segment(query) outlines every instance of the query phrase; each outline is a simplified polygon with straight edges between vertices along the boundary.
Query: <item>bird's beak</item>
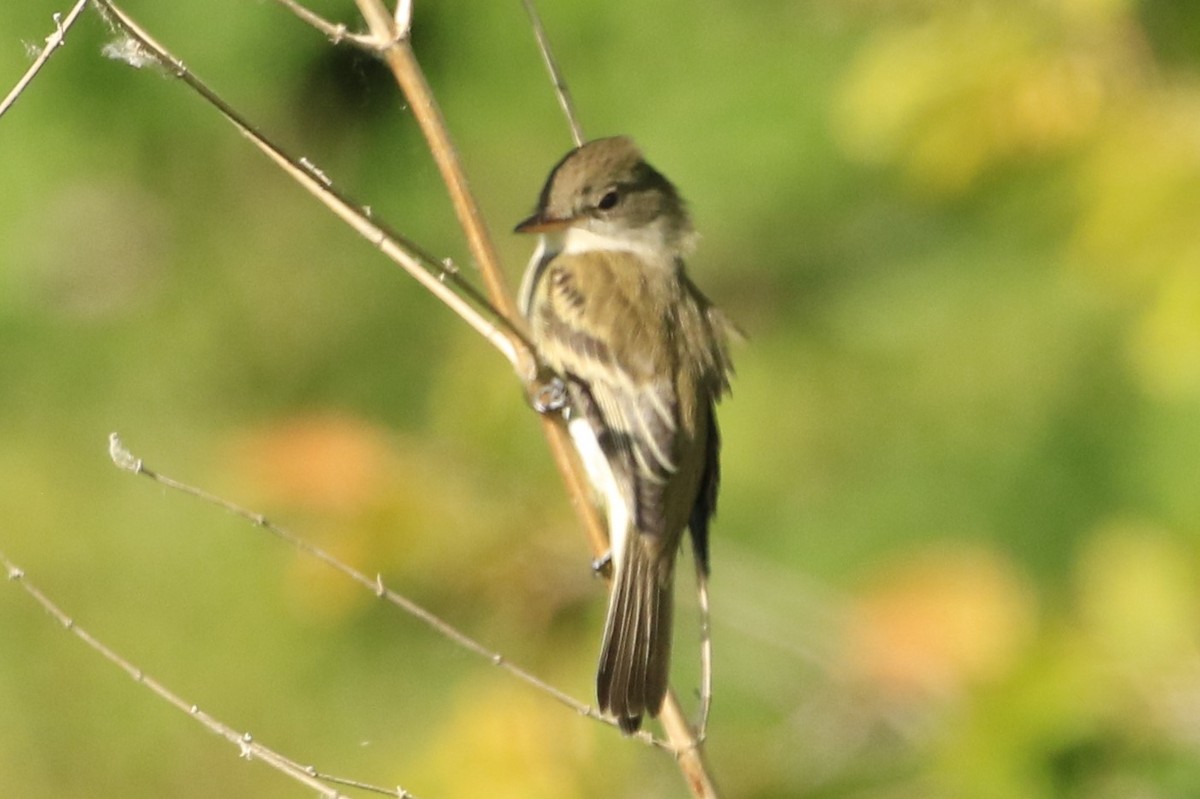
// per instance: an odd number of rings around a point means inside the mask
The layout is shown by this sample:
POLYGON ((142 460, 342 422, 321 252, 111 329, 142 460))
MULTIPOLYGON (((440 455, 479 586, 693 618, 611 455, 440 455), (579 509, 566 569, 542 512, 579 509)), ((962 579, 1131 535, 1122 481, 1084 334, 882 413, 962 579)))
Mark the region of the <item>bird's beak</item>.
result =
POLYGON ((523 234, 530 233, 540 233, 551 232, 564 229, 575 221, 571 218, 562 219, 545 216, 542 212, 538 212, 516 225, 514 232, 523 234))

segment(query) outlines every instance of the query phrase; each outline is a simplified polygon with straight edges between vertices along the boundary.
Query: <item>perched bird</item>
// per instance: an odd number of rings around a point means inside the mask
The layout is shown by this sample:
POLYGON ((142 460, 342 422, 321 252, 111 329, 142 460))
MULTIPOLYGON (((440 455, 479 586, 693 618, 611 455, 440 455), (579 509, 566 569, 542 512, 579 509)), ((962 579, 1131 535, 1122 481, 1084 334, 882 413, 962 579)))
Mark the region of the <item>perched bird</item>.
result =
POLYGON ((541 193, 535 213, 515 227, 517 232, 542 234, 522 282, 519 300, 541 359, 562 381, 568 430, 608 524, 613 581, 598 667, 597 692, 600 709, 614 717, 626 734, 639 729, 643 715, 657 716, 667 691, 672 637, 674 567, 684 528, 690 528, 695 556, 704 572, 708 571, 708 524, 716 509, 719 439, 713 405, 728 391, 727 321, 687 277, 683 261, 695 236, 683 201, 671 182, 647 163, 629 137, 593 140, 569 152, 553 169, 541 193))

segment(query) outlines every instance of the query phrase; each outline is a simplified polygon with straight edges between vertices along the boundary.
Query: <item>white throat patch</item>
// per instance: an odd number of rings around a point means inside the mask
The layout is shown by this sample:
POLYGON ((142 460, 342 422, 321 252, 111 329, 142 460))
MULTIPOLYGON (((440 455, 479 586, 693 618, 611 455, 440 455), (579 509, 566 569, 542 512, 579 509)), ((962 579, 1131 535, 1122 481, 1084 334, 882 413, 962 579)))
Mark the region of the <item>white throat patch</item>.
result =
POLYGON ((635 253, 650 261, 658 261, 671 251, 664 243, 662 235, 656 225, 637 231, 623 231, 618 235, 600 232, 579 226, 572 226, 562 234, 561 251, 567 254, 578 254, 596 251, 623 251, 635 253))

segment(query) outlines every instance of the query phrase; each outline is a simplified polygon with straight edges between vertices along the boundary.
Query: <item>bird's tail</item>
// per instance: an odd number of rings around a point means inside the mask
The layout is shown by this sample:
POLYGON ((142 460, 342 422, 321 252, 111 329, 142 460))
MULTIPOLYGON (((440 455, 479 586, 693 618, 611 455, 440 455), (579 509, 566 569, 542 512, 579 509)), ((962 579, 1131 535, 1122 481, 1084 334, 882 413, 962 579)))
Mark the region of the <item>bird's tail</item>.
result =
POLYGON ((657 717, 667 691, 672 637, 673 599, 671 562, 664 565, 631 530, 616 568, 604 632, 597 678, 597 695, 600 709, 616 718, 623 732, 632 733, 640 727, 643 714, 657 717))

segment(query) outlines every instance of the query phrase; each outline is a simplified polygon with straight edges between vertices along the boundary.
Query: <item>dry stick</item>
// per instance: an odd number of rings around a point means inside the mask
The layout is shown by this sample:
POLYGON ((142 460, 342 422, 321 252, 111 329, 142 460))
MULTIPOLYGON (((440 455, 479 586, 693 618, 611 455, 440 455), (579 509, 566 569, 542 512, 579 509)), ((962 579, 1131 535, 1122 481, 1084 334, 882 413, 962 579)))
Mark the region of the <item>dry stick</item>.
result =
POLYGON ((708 586, 708 576, 700 559, 693 554, 697 583, 697 594, 700 613, 701 667, 700 708, 696 737, 701 744, 706 740, 712 693, 712 648, 708 586))
POLYGON ((585 137, 577 116, 568 86, 559 68, 541 19, 533 0, 523 0, 523 4, 528 15, 541 53, 561 108, 570 126, 574 143, 578 147, 583 145, 585 137))
POLYGON ((400 38, 407 38, 411 28, 413 5, 412 0, 397 0, 396 10, 393 17, 396 25, 396 30, 400 38))
MULTIPOLYGON (((399 28, 379 0, 355 0, 378 44, 420 127, 445 183, 472 254, 482 273, 489 300, 512 321, 518 318, 514 302, 509 292, 482 214, 469 189, 466 177, 444 120, 413 51, 408 36, 408 19, 399 28)), ((608 548, 607 533, 595 508, 589 500, 590 490, 570 444, 561 418, 557 415, 542 415, 542 426, 555 461, 582 522, 595 557, 600 557, 608 548)), ((536 376, 536 362, 531 361, 528 372, 517 372, 527 386, 536 376)))
POLYGON ((529 358, 530 346, 523 337, 491 303, 463 278, 452 263, 441 262, 401 235, 373 219, 369 211, 358 205, 335 189, 327 176, 305 159, 295 159, 285 153, 187 69, 182 62, 156 41, 120 8, 108 0, 96 0, 97 6, 108 21, 121 31, 136 48, 132 53, 126 48, 120 51, 136 66, 145 61, 156 63, 168 70, 212 105, 245 136, 340 218, 404 269, 494 346, 518 371, 529 358))
POLYGON ((326 34, 333 44, 339 44, 344 41, 348 41, 366 50, 373 50, 374 37, 366 35, 351 33, 345 25, 340 23, 331 23, 294 0, 275 0, 302 20, 326 34))
MULTIPOLYGON (((412 600, 386 586, 379 575, 373 579, 287 529, 272 522, 262 514, 247 509, 204 490, 147 468, 142 460, 125 448, 115 432, 109 437, 109 454, 114 464, 123 470, 144 476, 163 486, 180 492, 222 509, 268 532, 300 552, 319 561, 352 580, 378 597, 387 601, 425 624, 438 634, 493 664, 530 686, 550 696, 577 714, 614 726, 616 722, 603 717, 600 713, 509 661, 501 654, 488 648, 412 600)), ((641 738, 648 743, 659 743, 646 733, 641 738)))
MULTIPOLYGON (((594 508, 588 498, 590 489, 581 471, 576 466, 574 452, 558 418, 542 416, 543 430, 551 450, 552 457, 566 485, 566 490, 588 536, 593 552, 597 557, 607 549, 607 534, 594 508)), ((347 30, 344 24, 330 22, 292 0, 276 0, 308 24, 337 42, 347 30)), ((399 19, 398 31, 407 34, 411 4, 400 3, 394 18, 399 19)), ((522 366, 514 362, 514 367, 527 389, 537 372, 530 371, 534 366, 522 366)), ((377 41, 374 37, 355 36, 351 40, 372 50, 379 50, 378 46, 368 45, 377 41)), ((497 263, 493 254, 491 259, 476 257, 485 275, 498 272, 486 265, 497 263)), ((500 290, 492 299, 497 305, 506 304, 512 312, 507 292, 500 290)), ((529 364, 536 364, 531 347, 519 333, 514 332, 526 348, 520 351, 529 355, 529 364)), ((502 289, 503 279, 489 281, 489 292, 493 286, 502 289)), ((436 106, 425 104, 423 114, 431 107, 436 111, 436 106)), ((489 241, 485 233, 481 240, 489 241)), ((464 180, 457 185, 466 185, 464 180)))
POLYGON ((407 38, 407 21, 401 29, 378 0, 358 0, 358 6, 376 39, 381 54, 386 60, 410 105, 449 192, 456 213, 467 237, 468 246, 480 269, 490 299, 502 313, 511 318, 517 317, 516 309, 504 280, 495 249, 482 216, 470 193, 465 174, 455 148, 449 139, 441 113, 426 82, 407 38))
POLYGON ((10 582, 17 584, 65 629, 82 641, 89 647, 158 697, 195 720, 207 729, 238 747, 240 757, 248 760, 257 759, 329 799, 346 799, 345 795, 323 784, 321 780, 338 782, 400 799, 417 799, 414 795, 401 788, 394 790, 320 774, 313 766, 303 766, 255 740, 249 732, 240 733, 195 705, 188 702, 126 659, 79 625, 28 579, 27 574, 8 558, 4 553, 0 551, 0 562, 10 582))
POLYGON ((0 104, 0 118, 11 107, 57 49, 65 44, 65 34, 73 25, 87 4, 88 0, 78 0, 64 18, 60 12, 52 15, 56 28, 46 39, 44 47, 26 72, 0 104))
MULTIPOLYGON (((402 91, 413 91, 408 97, 413 112, 427 138, 440 170, 459 177, 445 179, 464 231, 476 231, 476 235, 468 236, 473 256, 484 275, 490 300, 512 320, 516 315, 486 229, 466 186, 466 182, 431 93, 407 44, 411 11, 411 2, 399 2, 394 16, 396 31, 389 30, 391 24, 382 8, 375 8, 375 24, 386 34, 381 38, 376 34, 370 38, 356 36, 353 40, 356 44, 373 43, 367 48, 378 52, 400 44, 402 40, 408 50, 408 59, 401 57, 393 69, 408 77, 401 83, 402 91), (425 98, 418 106, 414 97, 425 98), (437 153, 449 154, 436 158, 437 153)), ((589 500, 590 490, 559 418, 550 416, 542 416, 542 428, 574 509, 582 523, 594 555, 600 557, 608 548, 607 533, 595 508, 589 500)), ((331 23, 293 0, 276 0, 304 21, 331 38, 341 36, 346 29, 344 25, 331 23)), ((528 390, 537 375, 536 355, 522 338, 525 348, 518 348, 529 360, 513 367, 528 390)))

